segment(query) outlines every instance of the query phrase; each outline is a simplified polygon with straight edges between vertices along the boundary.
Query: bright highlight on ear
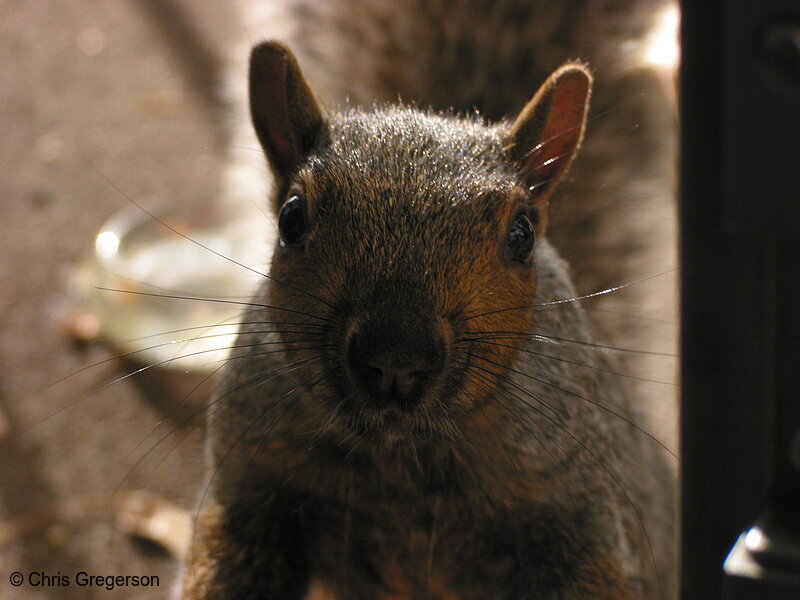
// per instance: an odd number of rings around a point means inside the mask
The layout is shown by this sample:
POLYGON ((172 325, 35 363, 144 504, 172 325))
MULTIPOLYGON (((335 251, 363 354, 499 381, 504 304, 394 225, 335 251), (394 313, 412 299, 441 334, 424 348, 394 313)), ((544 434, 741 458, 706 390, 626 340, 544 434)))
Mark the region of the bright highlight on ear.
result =
POLYGON ((549 195, 567 170, 578 150, 583 139, 592 87, 592 76, 586 67, 578 63, 568 63, 552 74, 518 115, 512 127, 506 148, 512 160, 520 166, 527 187, 538 195, 549 195))

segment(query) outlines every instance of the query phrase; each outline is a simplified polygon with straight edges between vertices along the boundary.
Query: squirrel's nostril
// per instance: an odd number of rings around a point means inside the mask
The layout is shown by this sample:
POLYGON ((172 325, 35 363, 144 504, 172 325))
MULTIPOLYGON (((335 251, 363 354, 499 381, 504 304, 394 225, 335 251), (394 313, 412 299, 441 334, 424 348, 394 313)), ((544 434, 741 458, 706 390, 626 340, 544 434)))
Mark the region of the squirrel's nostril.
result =
POLYGON ((373 360, 369 365, 369 369, 376 379, 377 386, 383 394, 388 395, 398 394, 404 397, 409 396, 414 390, 414 386, 421 381, 425 373, 424 369, 416 368, 403 368, 373 360))
POLYGON ((429 385, 434 381, 442 365, 442 343, 437 343, 435 336, 426 336, 426 339, 405 339, 396 335, 387 335, 383 328, 375 328, 365 327, 348 341, 347 357, 350 380, 378 403, 395 402, 406 408, 412 407, 420 401, 429 385))

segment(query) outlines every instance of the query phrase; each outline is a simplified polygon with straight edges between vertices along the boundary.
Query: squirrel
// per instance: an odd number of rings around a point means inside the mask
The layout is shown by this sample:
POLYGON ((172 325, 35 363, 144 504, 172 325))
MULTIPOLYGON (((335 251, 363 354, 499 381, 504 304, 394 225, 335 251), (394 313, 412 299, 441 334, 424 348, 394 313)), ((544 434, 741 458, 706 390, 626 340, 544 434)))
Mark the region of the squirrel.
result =
MULTIPOLYGON (((274 179, 270 202, 279 229, 270 267, 243 314, 241 329, 207 412, 209 478, 199 505, 192 546, 182 571, 183 600, 303 599, 307 600, 528 599, 665 599, 673 597, 671 472, 658 445, 635 422, 635 405, 606 355, 594 351, 590 325, 570 276, 570 268, 550 243, 551 207, 584 140, 594 78, 588 65, 576 60, 557 67, 512 119, 505 119, 490 86, 482 98, 460 90, 451 105, 481 106, 480 114, 419 108, 423 99, 410 94, 410 103, 350 104, 336 111, 323 107, 290 47, 271 40, 254 46, 249 61, 249 104, 252 124, 274 179)), ((502 22, 526 16, 510 11, 502 22)), ((591 13, 592 3, 573 3, 591 13)))

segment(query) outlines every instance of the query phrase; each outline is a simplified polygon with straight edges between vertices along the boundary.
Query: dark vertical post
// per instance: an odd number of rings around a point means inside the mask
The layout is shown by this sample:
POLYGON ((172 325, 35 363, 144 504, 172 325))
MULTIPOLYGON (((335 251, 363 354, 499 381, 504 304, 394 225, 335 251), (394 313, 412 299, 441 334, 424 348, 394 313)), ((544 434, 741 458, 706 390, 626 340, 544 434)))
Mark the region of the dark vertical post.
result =
POLYGON ((682 3, 681 119, 682 385, 681 448, 682 494, 681 561, 682 599, 689 600, 800 598, 800 287, 800 4, 795 0, 687 0, 682 3))

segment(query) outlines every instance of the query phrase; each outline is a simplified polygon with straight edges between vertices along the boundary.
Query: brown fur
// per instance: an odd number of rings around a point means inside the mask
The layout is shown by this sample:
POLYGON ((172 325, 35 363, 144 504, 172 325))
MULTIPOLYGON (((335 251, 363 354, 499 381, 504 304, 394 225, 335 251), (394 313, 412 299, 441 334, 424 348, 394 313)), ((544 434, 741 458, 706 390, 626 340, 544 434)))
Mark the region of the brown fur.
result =
POLYGON ((536 307, 540 297, 574 298, 565 267, 544 238, 549 199, 582 140, 591 77, 577 64, 558 70, 513 123, 494 124, 388 106, 324 115, 287 49, 272 43, 254 50, 251 69, 252 117, 278 183, 274 205, 301 198, 307 235, 276 246, 269 277, 257 292, 210 412, 211 508, 202 506, 195 552, 186 567, 186 600, 302 598, 309 592, 356 599, 631 598, 658 585, 636 503, 644 498, 623 474, 642 464, 662 475, 665 467, 629 425, 602 402, 604 396, 620 390, 603 375, 601 359, 579 346, 557 346, 545 361, 532 336, 554 333, 583 341, 590 335, 576 301, 551 310, 536 307), (389 355, 393 366, 415 365, 414 393, 383 396, 369 387, 374 368, 361 366, 361 341, 367 363, 389 355), (521 213, 531 222, 537 241, 532 258, 510 257, 509 232, 521 213), (571 363, 596 366, 575 378, 571 363), (557 372, 572 373, 564 384, 557 372))

